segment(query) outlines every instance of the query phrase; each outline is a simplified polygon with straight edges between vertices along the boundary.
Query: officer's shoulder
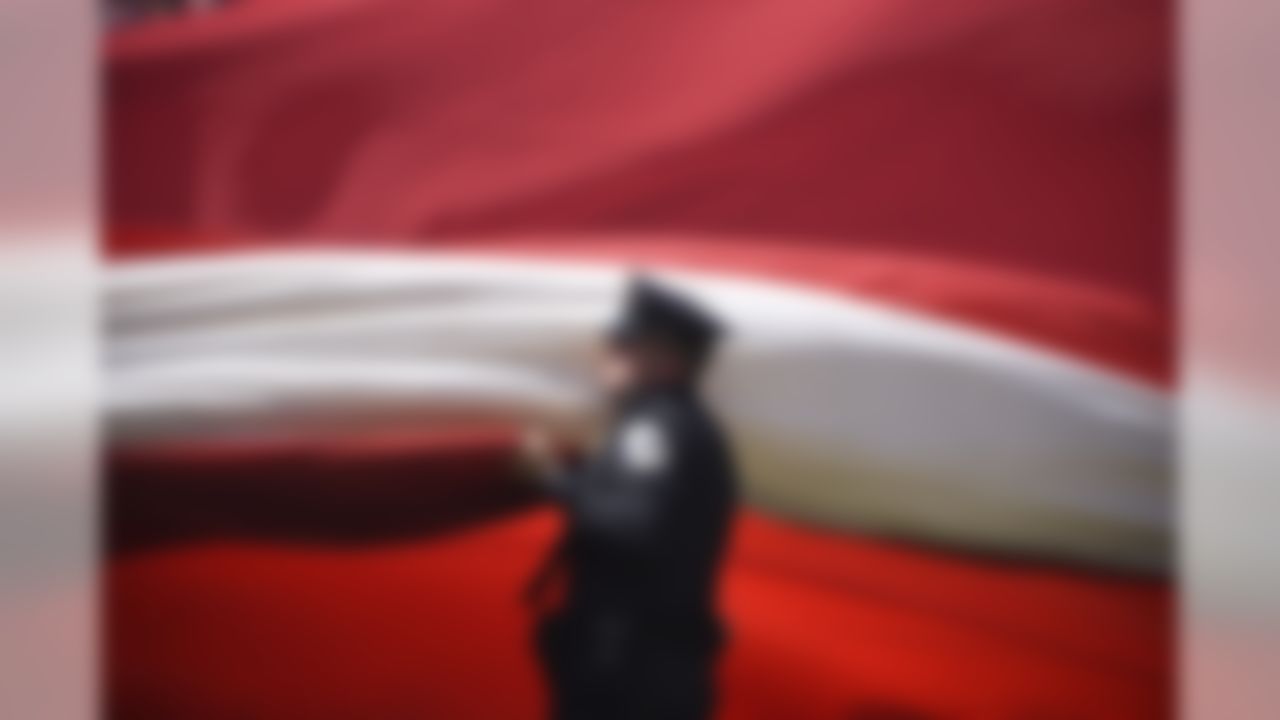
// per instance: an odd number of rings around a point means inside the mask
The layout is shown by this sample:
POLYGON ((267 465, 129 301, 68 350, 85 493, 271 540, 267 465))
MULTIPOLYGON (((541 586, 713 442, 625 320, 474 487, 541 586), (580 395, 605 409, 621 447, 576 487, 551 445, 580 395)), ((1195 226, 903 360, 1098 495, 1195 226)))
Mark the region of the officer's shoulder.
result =
POLYGON ((669 431, 679 431, 696 423, 698 419, 695 406, 684 399, 658 396, 647 400, 636 411, 636 415, 669 431))
POLYGON ((718 434, 715 421, 700 403, 683 398, 656 398, 640 409, 638 415, 673 442, 681 445, 692 444, 697 445, 718 434))

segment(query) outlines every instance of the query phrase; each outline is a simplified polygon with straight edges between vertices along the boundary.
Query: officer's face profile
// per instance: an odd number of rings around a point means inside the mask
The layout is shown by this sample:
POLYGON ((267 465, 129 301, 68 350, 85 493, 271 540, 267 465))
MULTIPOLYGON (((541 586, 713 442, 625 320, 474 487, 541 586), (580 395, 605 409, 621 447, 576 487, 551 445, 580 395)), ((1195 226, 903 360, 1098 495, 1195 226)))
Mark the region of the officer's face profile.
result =
POLYGON ((685 354, 665 343, 657 341, 630 340, 609 342, 604 345, 598 361, 598 372, 602 386, 610 395, 619 395, 638 388, 688 380, 692 375, 692 365, 685 354))

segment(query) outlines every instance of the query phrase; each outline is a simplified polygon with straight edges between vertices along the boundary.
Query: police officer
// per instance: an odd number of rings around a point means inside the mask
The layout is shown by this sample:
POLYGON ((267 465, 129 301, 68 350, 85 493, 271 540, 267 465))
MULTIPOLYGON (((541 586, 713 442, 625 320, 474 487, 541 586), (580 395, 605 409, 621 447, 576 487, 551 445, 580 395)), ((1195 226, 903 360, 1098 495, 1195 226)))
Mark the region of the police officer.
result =
POLYGON ((691 300, 647 278, 633 280, 621 321, 611 329, 601 369, 613 402, 614 413, 599 451, 553 481, 553 491, 563 505, 567 519, 565 536, 530 586, 535 603, 549 578, 563 573, 567 589, 561 608, 542 619, 538 645, 551 687, 557 720, 694 720, 711 716, 713 663, 722 639, 714 608, 714 588, 735 496, 736 478, 730 451, 717 423, 699 398, 698 385, 721 331, 717 322, 691 300))

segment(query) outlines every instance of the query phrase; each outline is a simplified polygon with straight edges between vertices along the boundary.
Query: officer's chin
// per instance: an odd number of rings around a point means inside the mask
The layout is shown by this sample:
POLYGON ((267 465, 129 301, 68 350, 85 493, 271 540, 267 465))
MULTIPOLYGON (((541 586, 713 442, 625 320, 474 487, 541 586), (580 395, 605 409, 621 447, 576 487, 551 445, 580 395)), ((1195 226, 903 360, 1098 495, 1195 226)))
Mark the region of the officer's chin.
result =
POLYGON ((600 391, 604 396, 614 400, 622 398, 633 391, 639 385, 639 374, 633 364, 619 357, 613 357, 602 360, 598 374, 598 382, 600 391))
POLYGON ((635 383, 629 382, 612 384, 602 387, 602 395, 610 405, 615 405, 625 400, 630 396, 634 395, 638 386, 635 383))

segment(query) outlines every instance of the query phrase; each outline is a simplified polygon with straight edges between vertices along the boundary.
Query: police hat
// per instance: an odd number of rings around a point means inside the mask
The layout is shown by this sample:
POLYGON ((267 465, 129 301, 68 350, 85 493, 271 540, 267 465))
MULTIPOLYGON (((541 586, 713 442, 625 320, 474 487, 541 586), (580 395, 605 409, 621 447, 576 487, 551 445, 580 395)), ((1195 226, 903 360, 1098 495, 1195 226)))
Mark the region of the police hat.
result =
POLYGON ((614 342, 623 343, 647 340, 669 342, 699 359, 710 351, 723 332, 721 324, 699 305, 682 294, 643 275, 632 277, 621 317, 610 330, 609 336, 614 342))

